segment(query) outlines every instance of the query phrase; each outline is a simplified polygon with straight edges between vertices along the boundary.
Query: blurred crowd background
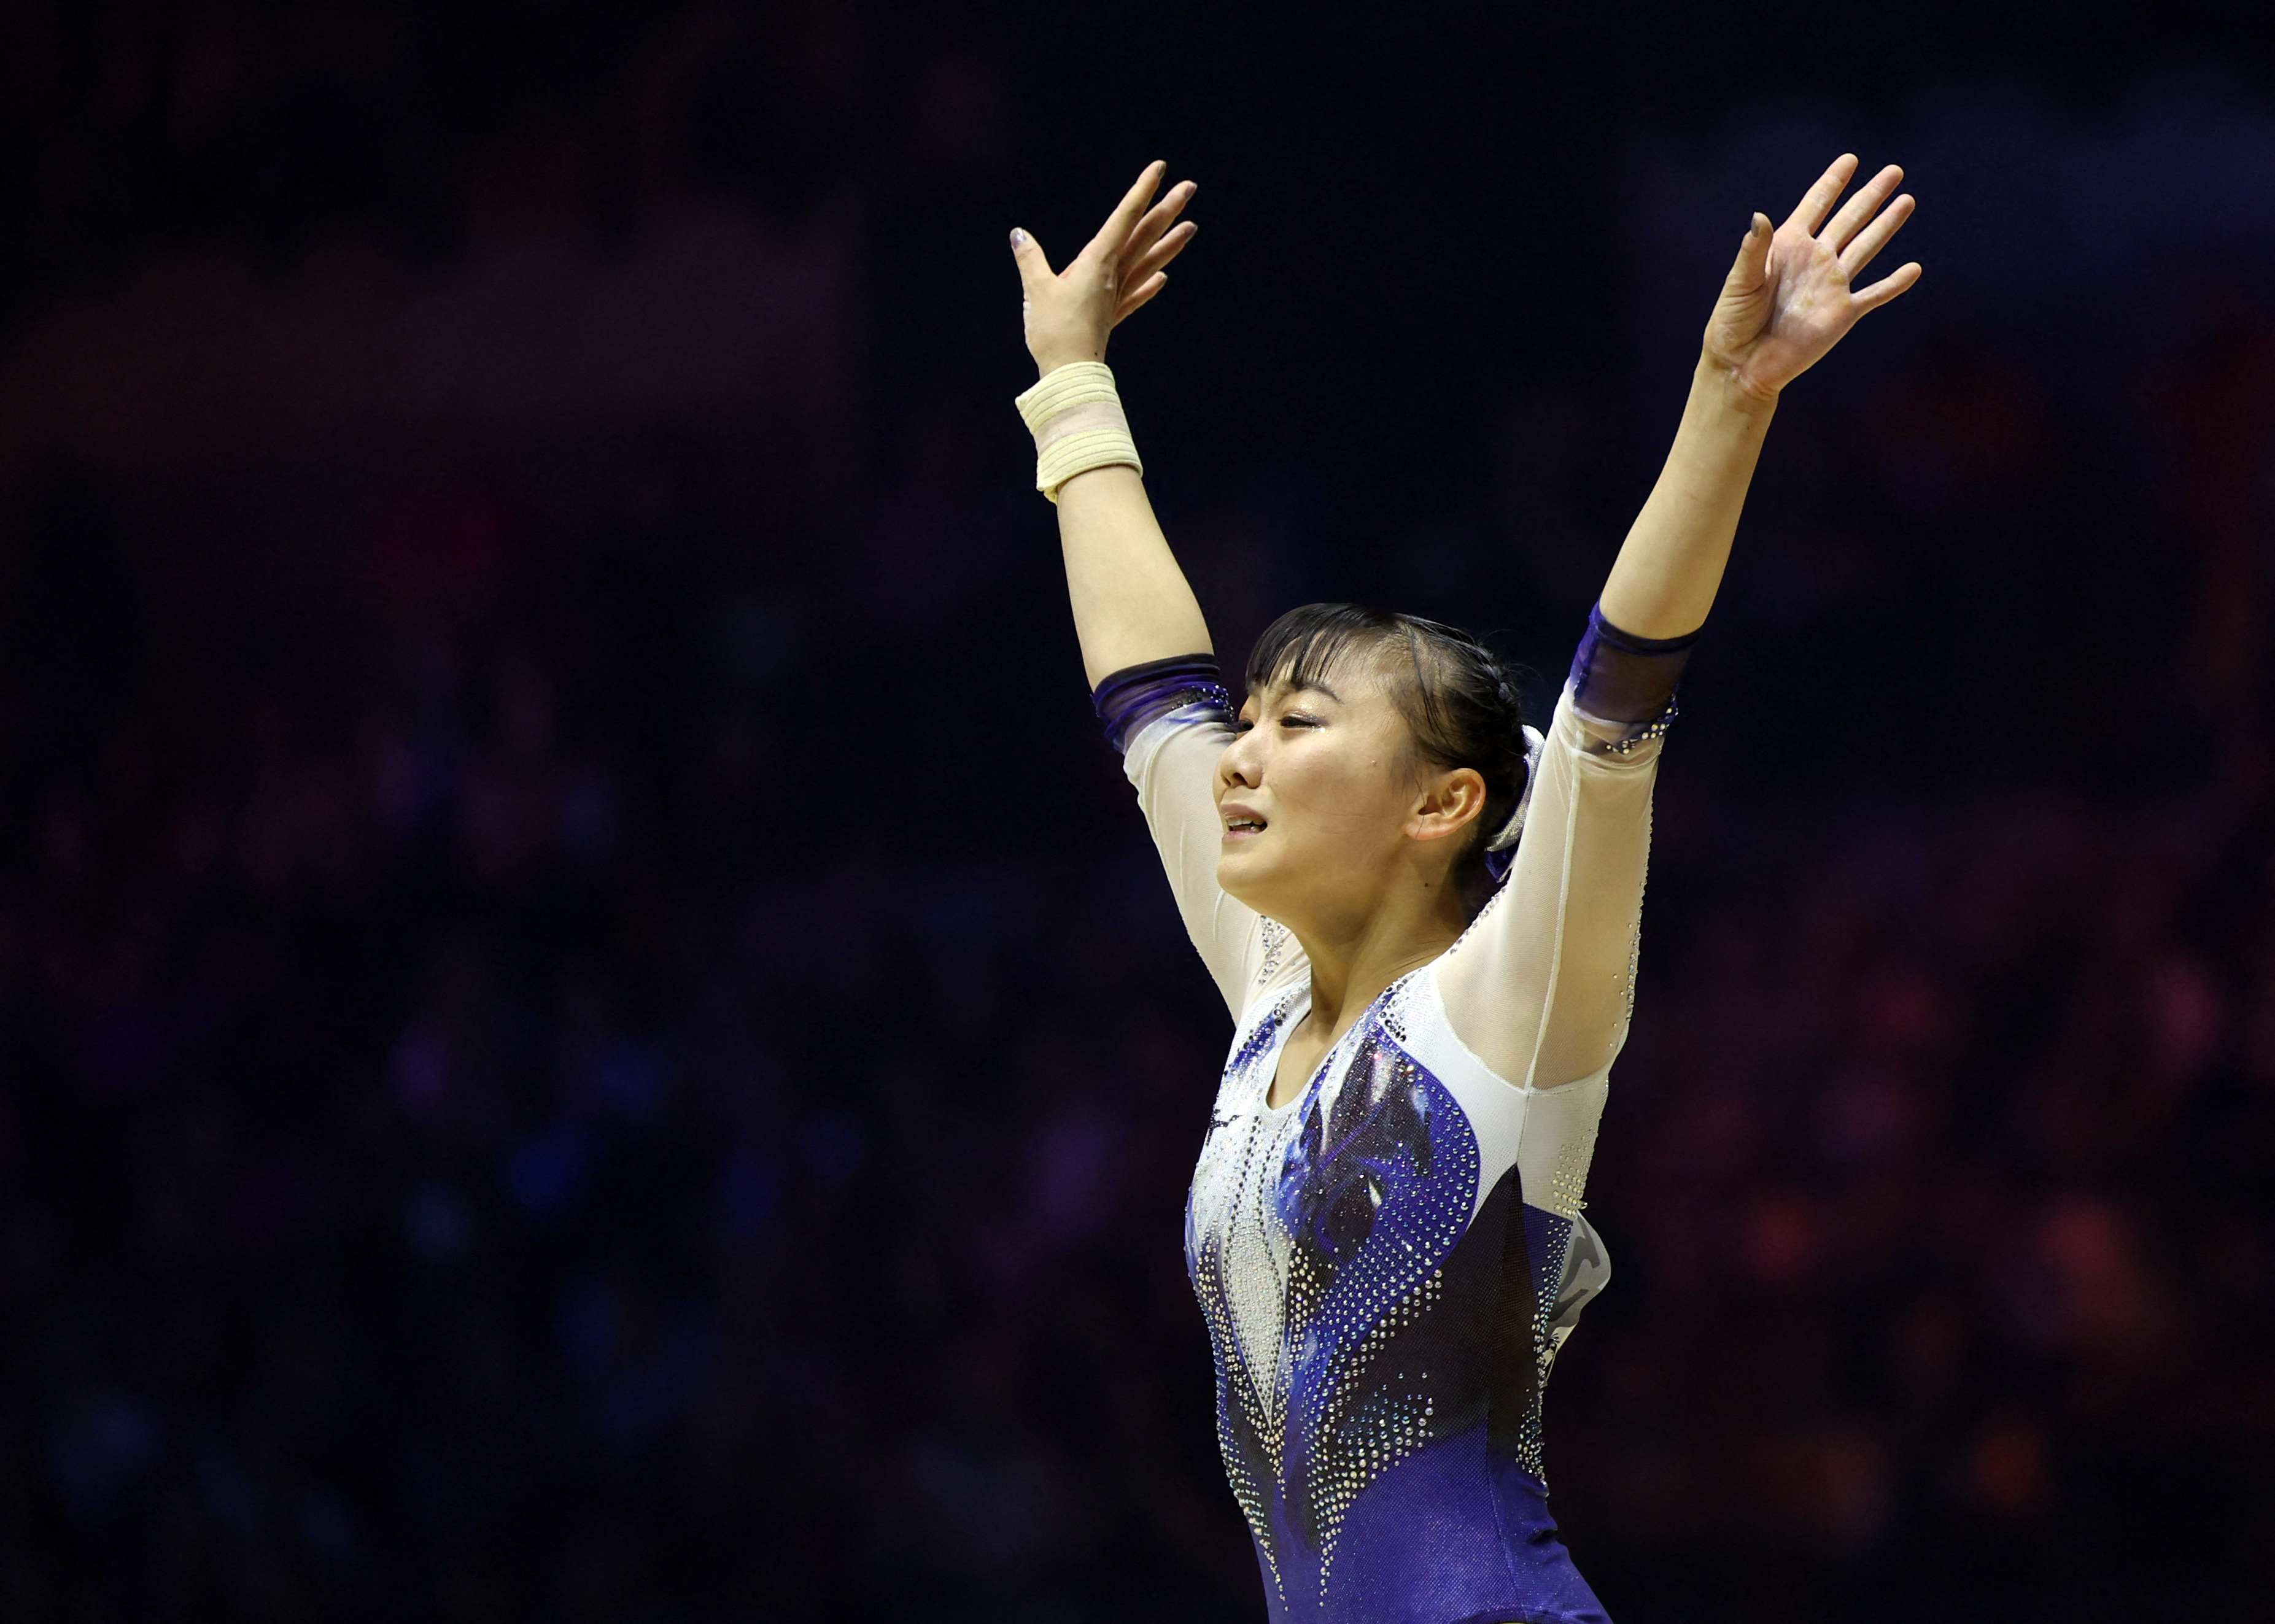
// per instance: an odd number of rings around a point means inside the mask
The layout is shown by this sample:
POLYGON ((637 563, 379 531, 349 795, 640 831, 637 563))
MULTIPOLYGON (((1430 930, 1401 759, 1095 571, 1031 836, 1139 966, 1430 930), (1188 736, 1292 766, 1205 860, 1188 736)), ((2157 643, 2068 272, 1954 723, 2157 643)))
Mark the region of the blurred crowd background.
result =
POLYGON ((1114 352, 1163 516, 1232 658, 1278 608, 1319 596, 1379 600, 1490 631, 1548 697, 1674 420, 1697 330, 1750 209, 1780 214, 1837 151, 1908 164, 1927 279, 1799 386, 1782 415, 1665 766, 1639 1003, 1591 1190, 1616 1277, 1565 1352, 1549 1398, 1553 1502, 1581 1565, 1621 1623, 2264 1618, 2275 1512, 2275 745, 2267 700, 2275 489, 2275 41, 2247 8, 1448 9, 1384 13, 707 0, 17 0, 0 19, 0 1616, 11 1620, 1189 1621, 1260 1618, 1255 1560, 1214 1454, 1206 1339, 1182 1273, 1180 1206, 1228 1032, 1087 704, 1013 394, 1027 381, 1006 229, 1070 253, 1146 158, 1200 178, 1198 243, 1114 352))

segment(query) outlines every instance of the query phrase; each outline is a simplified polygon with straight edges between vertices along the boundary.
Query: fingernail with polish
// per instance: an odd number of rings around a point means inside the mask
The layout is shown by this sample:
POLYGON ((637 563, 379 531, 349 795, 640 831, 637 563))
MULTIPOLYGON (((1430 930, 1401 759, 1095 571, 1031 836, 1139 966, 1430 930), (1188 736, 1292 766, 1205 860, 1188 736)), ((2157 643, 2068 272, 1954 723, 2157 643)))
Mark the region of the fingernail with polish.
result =
POLYGON ((1009 234, 1010 244, 1016 249, 1024 246, 1027 240, 1027 234, 1021 229, 1014 228, 1009 234))

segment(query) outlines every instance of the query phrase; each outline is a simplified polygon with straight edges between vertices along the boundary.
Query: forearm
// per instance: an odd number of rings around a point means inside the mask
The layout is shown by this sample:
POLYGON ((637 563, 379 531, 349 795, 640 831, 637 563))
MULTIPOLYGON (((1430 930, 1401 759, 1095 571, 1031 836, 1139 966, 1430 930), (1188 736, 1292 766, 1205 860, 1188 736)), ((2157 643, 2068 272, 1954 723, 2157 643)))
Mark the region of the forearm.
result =
POLYGON ((1107 675, 1143 662, 1213 649, 1199 606, 1153 514, 1138 470, 1114 465, 1076 475, 1057 488, 1059 524, 1071 605, 1088 682, 1094 688, 1107 675))
POLYGON ((1684 637, 1703 626, 1719 589, 1744 501, 1774 406, 1774 399, 1747 391, 1731 381, 1728 373, 1701 358, 1675 439, 1657 482, 1621 546, 1601 596, 1603 617, 1621 630, 1645 639, 1684 637))

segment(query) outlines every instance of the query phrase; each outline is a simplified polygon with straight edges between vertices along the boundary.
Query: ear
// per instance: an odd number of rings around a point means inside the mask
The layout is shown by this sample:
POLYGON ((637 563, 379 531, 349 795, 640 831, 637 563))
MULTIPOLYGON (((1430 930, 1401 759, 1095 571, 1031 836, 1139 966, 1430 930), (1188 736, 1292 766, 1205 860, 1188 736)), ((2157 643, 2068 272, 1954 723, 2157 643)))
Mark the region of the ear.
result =
POLYGON ((1420 841, 1436 841, 1455 835, 1470 827, 1484 811, 1488 794, 1481 774, 1473 768, 1461 767, 1440 772, 1425 782, 1404 826, 1408 837, 1420 841))

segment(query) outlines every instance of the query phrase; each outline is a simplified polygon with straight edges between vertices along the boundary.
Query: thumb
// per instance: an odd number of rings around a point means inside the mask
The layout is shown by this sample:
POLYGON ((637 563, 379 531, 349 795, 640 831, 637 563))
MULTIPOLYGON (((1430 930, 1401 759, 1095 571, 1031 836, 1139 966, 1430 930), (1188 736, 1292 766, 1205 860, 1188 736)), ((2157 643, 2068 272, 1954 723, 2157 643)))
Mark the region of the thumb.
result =
POLYGON ((1047 282, 1055 276, 1040 245, 1024 229, 1014 228, 1010 234, 1010 245, 1024 287, 1032 292, 1038 283, 1047 282))
POLYGON ((1773 230, 1766 215, 1756 211, 1742 244, 1726 285, 1732 293, 1750 293, 1760 286, 1765 277, 1767 260, 1773 240, 1773 230))

